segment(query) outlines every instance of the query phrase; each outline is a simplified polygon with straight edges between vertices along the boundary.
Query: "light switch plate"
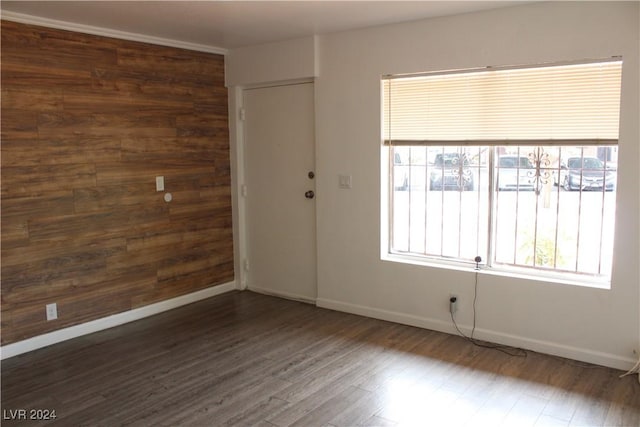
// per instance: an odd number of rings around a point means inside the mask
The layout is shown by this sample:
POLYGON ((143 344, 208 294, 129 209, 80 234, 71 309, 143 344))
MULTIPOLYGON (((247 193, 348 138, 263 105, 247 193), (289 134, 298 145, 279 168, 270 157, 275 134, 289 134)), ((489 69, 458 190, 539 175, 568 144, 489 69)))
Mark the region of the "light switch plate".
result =
POLYGON ((57 309, 57 303, 46 304, 46 315, 47 321, 54 320, 58 318, 57 309))
POLYGON ((157 176, 156 179, 156 191, 164 191, 164 176, 157 176))
POLYGON ((350 175, 339 175, 339 188, 344 189, 351 189, 352 187, 352 176, 350 175))

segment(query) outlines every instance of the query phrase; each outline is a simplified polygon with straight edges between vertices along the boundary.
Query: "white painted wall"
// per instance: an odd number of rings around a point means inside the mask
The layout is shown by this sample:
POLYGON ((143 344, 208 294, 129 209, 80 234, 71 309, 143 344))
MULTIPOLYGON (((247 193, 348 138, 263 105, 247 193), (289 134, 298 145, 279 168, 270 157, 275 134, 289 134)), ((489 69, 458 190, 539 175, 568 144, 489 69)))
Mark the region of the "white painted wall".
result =
MULTIPOLYGON (((624 60, 620 139, 620 164, 614 273, 610 290, 560 284, 481 273, 477 306, 477 337, 621 368, 630 368, 635 360, 631 350, 640 348, 640 251, 639 192, 640 132, 637 121, 640 116, 639 93, 640 10, 638 2, 549 2, 320 36, 307 56, 316 58, 316 130, 318 265, 318 305, 453 333, 447 303, 450 292, 459 295, 458 322, 467 327, 472 324, 473 272, 394 263, 380 260, 381 193, 380 100, 379 86, 381 74, 576 60, 622 55, 624 60), (338 174, 353 175, 353 189, 338 189, 338 174)), ((281 44, 262 51, 259 47, 242 58, 242 66, 253 66, 258 79, 284 80, 303 77, 299 68, 278 71, 267 65, 260 69, 265 54, 277 50, 278 58, 300 56, 298 48, 281 44)), ((238 79, 230 65, 228 82, 256 83, 250 75, 238 79)))
POLYGON ((225 77, 227 86, 236 86, 251 85, 281 81, 288 81, 303 78, 309 78, 317 75, 317 64, 315 54, 316 37, 306 37, 282 42, 238 48, 229 52, 225 58, 225 77))
POLYGON ((460 304, 457 317, 464 326, 472 324, 473 273, 380 261, 380 106, 379 81, 382 74, 479 67, 489 65, 531 64, 622 55, 624 59, 620 139, 620 163, 615 260, 611 290, 558 284, 484 274, 480 274, 477 307, 478 337, 624 368, 633 366, 632 349, 639 347, 639 242, 638 162, 640 158, 639 107, 639 3, 618 3, 565 2, 536 4, 323 36, 319 41, 320 76, 316 80, 316 103, 318 195, 318 301, 320 305, 452 332, 447 302, 450 292, 458 293, 460 304), (353 190, 338 190, 337 176, 342 173, 353 174, 353 190))

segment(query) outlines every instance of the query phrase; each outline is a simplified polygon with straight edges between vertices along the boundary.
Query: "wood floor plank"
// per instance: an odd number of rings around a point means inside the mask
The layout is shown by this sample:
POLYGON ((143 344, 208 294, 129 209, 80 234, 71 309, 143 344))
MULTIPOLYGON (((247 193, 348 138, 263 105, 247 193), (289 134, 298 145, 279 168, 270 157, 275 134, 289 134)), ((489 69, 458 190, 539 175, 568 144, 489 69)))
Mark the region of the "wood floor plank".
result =
POLYGON ((535 427, 566 427, 569 425, 567 421, 558 419, 547 415, 541 415, 536 422, 535 427))
POLYGON ((200 426, 284 426, 327 427, 431 425, 461 426, 637 426, 640 421, 640 385, 635 377, 618 378, 620 371, 530 352, 524 357, 512 357, 494 350, 476 347, 460 337, 317 308, 313 306, 250 292, 235 291, 141 320, 2 361, 2 408, 5 412, 23 408, 56 410, 57 419, 44 422, 4 418, 3 426, 200 426))
MULTIPOLYGON (((268 423, 264 421, 270 414, 281 411, 284 407, 288 405, 288 402, 271 396, 263 399, 256 404, 252 406, 249 405, 233 417, 227 420, 223 425, 230 426, 240 426, 244 425, 249 426, 253 426, 257 425, 261 422, 268 423)), ((274 425, 268 422, 270 426, 274 425)))
POLYGON ((355 387, 349 387, 338 394, 337 393, 330 399, 294 422, 291 426, 300 427, 306 427, 312 425, 322 425, 327 423, 335 417, 371 393, 355 387))
POLYGON ((397 426, 397 423, 377 416, 373 416, 366 421, 361 425, 375 427, 392 427, 397 426))

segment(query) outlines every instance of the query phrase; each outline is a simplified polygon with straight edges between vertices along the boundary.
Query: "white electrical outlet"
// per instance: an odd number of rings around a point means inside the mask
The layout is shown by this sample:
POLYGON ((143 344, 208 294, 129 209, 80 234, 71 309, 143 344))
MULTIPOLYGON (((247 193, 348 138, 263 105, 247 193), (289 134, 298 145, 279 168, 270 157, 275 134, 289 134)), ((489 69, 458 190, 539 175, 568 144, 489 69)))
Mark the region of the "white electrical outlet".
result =
POLYGON ((58 318, 57 309, 57 303, 46 304, 46 315, 47 321, 54 320, 58 318))
POLYGON ((449 300, 449 309, 451 314, 454 314, 457 310, 458 298, 456 295, 452 294, 451 293, 449 300))

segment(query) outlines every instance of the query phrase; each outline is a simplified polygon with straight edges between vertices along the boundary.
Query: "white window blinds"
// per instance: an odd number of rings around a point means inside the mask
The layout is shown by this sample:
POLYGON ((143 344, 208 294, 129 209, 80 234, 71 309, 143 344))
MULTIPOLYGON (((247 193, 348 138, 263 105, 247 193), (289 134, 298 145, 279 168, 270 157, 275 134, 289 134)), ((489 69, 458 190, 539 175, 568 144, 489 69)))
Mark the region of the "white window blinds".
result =
POLYGON ((527 143, 579 141, 583 144, 599 144, 617 142, 618 134, 622 61, 612 61, 564 65, 458 72, 413 76, 388 76, 383 79, 384 117, 384 140, 395 145, 497 142, 519 144, 527 143))

